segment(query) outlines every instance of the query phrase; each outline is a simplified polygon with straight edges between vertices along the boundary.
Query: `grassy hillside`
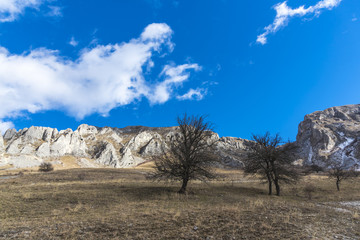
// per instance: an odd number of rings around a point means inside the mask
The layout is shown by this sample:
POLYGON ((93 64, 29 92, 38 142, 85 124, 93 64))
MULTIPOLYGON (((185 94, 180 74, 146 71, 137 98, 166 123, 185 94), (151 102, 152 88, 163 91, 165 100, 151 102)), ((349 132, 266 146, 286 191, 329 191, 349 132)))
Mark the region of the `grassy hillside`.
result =
POLYGON ((24 175, 0 176, 0 239, 128 239, 327 239, 360 239, 360 206, 341 205, 340 202, 360 203, 360 179, 343 182, 341 193, 336 191, 334 182, 323 176, 315 176, 306 177, 296 185, 284 187, 283 196, 267 196, 266 185, 261 185, 257 178, 244 178, 240 171, 221 171, 223 178, 213 182, 205 183, 194 182, 190 184, 190 194, 182 196, 176 193, 179 187, 178 183, 153 182, 146 180, 145 175, 150 170, 145 164, 142 168, 132 169, 82 169, 60 170, 49 173, 26 172, 24 175), (311 183, 316 189, 311 200, 303 188, 311 183))

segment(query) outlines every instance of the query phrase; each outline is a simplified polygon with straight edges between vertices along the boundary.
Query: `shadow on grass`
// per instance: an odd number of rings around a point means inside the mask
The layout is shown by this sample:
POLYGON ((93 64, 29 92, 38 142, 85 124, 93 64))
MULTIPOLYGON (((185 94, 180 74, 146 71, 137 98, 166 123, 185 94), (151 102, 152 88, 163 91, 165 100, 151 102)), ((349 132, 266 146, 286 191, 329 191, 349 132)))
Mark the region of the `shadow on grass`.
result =
POLYGON ((186 194, 179 194, 180 185, 178 186, 154 186, 149 183, 145 186, 128 186, 124 185, 120 186, 115 186, 117 193, 126 195, 128 199, 141 200, 157 200, 161 199, 184 198, 190 199, 209 198, 221 198, 225 197, 229 199, 238 199, 242 197, 251 198, 256 198, 260 196, 267 196, 267 192, 261 189, 253 187, 225 186, 215 186, 198 184, 194 185, 190 185, 186 194))

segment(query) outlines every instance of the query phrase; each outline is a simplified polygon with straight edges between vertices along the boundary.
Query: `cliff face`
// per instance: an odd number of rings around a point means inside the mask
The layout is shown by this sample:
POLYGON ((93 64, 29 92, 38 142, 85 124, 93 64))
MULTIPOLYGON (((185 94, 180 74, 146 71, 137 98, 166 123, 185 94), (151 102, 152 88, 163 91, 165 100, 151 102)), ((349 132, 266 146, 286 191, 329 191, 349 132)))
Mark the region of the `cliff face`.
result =
MULTIPOLYGON (((162 149, 166 149, 168 144, 177 131, 177 127, 161 128, 155 128, 136 126, 119 129, 106 127, 100 128, 83 124, 75 132, 70 129, 59 131, 57 129, 42 127, 33 127, 17 131, 13 129, 8 130, 0 140, 0 165, 12 165, 15 167, 27 167, 36 166, 45 160, 49 160, 58 159, 65 156, 71 156, 77 158, 81 164, 87 167, 102 166, 121 168, 133 167, 145 162, 162 153, 162 149)), ((223 165, 232 166, 237 166, 241 165, 239 158, 244 152, 249 141, 237 138, 220 138, 216 133, 212 133, 210 137, 214 140, 218 140, 216 145, 217 151, 223 160, 223 165)))
MULTIPOLYGON (((76 158, 80 166, 89 167, 109 167, 122 168, 133 167, 150 160, 162 153, 162 149, 167 149, 168 145, 177 133, 177 127, 157 128, 138 126, 133 126, 120 129, 106 127, 100 128, 83 124, 74 131, 70 129, 60 131, 56 129, 44 127, 33 127, 17 131, 13 129, 8 129, 2 137, 0 133, 0 166, 9 165, 15 167, 27 167, 38 166, 44 161, 54 161, 61 164, 61 157, 70 156, 76 158)), ((299 157, 307 165, 315 164, 321 166, 325 166, 331 161, 339 161, 349 168, 354 166, 360 169, 360 105, 347 105, 349 106, 334 107, 306 115, 304 121, 300 123, 296 142, 299 147, 299 157)), ((216 140, 216 152, 220 157, 223 166, 236 167, 243 165, 241 161, 252 142, 244 139, 229 137, 220 137, 215 133, 211 133, 210 140, 216 140)))
POLYGON ((304 161, 305 164, 314 164, 324 166, 331 161, 339 161, 348 167, 360 165, 360 105, 346 105, 348 106, 333 107, 323 111, 319 111, 306 115, 303 122, 300 123, 297 138, 297 142, 300 147, 300 156, 304 161))

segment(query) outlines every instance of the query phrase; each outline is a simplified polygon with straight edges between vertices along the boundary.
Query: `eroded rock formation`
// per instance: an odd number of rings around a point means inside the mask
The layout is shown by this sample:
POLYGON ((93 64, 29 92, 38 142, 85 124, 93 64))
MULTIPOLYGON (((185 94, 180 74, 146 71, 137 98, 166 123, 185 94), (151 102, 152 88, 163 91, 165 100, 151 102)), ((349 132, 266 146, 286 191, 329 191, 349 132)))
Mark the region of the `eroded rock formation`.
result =
MULTIPOLYGON (((88 167, 105 166, 119 168, 133 167, 150 160, 159 155, 168 148, 168 144, 179 134, 176 127, 155 128, 139 126, 131 126, 120 129, 107 127, 100 128, 83 124, 74 131, 70 129, 60 131, 56 129, 44 127, 32 127, 17 131, 13 129, 8 129, 2 137, 0 133, 0 166, 11 165, 18 167, 38 166, 42 161, 57 160, 62 157, 69 156, 77 159, 81 166, 88 167)), ((350 168, 354 166, 360 169, 360 105, 347 105, 349 106, 334 107, 306 115, 304 121, 300 123, 296 142, 299 147, 299 158, 307 165, 315 164, 321 166, 325 166, 331 161, 339 161, 350 168)), ((215 141, 216 154, 220 157, 222 166, 238 167, 242 165, 241 161, 252 142, 241 138, 225 137, 219 138, 218 134, 210 133, 208 141, 215 141)))
POLYGON ((300 123, 297 138, 297 142, 300 147, 300 156, 304 161, 305 164, 315 164, 321 166, 326 166, 331 161, 339 161, 349 167, 360 165, 360 105, 346 105, 348 106, 333 107, 323 111, 319 111, 306 115, 303 122, 300 123))
MULTIPOLYGON (((33 127, 17 131, 13 129, 9 129, 0 140, 0 152, 3 156, 0 160, 0 165, 9 164, 19 167, 23 166, 26 167, 35 166, 39 164, 44 160, 58 159, 59 157, 70 156, 77 158, 79 162, 86 162, 85 166, 92 166, 88 160, 92 160, 100 166, 106 166, 118 168, 122 168, 133 167, 150 160, 159 155, 168 148, 169 143, 177 133, 177 127, 159 128, 154 128, 138 126, 128 127, 120 129, 107 127, 99 128, 83 124, 78 127, 76 131, 69 129, 59 131, 55 129, 43 127, 33 127)), ((209 141, 217 141, 216 145, 218 153, 223 160, 223 164, 229 166, 237 166, 242 165, 238 158, 246 149, 246 140, 235 138, 220 138, 216 133, 212 133, 209 137, 209 141)))

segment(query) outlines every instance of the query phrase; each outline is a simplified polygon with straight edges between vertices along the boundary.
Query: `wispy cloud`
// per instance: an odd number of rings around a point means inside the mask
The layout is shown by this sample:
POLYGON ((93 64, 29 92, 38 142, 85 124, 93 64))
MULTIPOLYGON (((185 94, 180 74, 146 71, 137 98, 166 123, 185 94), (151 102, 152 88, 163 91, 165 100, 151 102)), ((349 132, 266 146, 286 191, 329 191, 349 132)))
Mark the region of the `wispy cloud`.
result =
MULTIPOLYGON (((177 96, 177 89, 182 87, 182 83, 190 78, 190 71, 198 71, 202 69, 198 64, 166 65, 158 76, 158 82, 148 81, 145 77, 144 71, 151 71, 154 65, 153 58, 155 52, 157 56, 159 51, 171 51, 173 46, 171 39, 173 31, 167 24, 153 24, 148 25, 139 37, 123 43, 103 45, 97 45, 88 49, 82 49, 80 57, 74 61, 60 56, 58 51, 42 48, 33 50, 27 54, 12 54, 6 49, 0 47, 0 130, 13 125, 7 119, 13 119, 23 114, 49 110, 62 110, 79 119, 91 114, 96 113, 106 116, 112 109, 139 101, 144 98, 148 99, 151 104, 163 103, 177 96)), ((198 93, 189 94, 189 96, 197 96, 196 100, 202 98, 198 93)))
POLYGON ((74 36, 72 36, 69 42, 70 45, 74 47, 76 47, 79 43, 79 42, 75 40, 74 36))
POLYGON ((62 17, 63 13, 62 15, 62 8, 58 6, 48 6, 49 10, 50 11, 46 14, 49 16, 56 17, 62 17))
POLYGON ((0 22, 10 22, 15 20, 19 15, 23 14, 24 10, 27 8, 38 8, 43 2, 43 0, 0 0, 0 22))
POLYGON ((153 104, 160 103, 164 103, 170 99, 174 88, 180 86, 189 78, 190 74, 187 70, 193 70, 198 71, 202 68, 197 64, 184 64, 179 66, 171 66, 169 65, 165 66, 160 76, 164 76, 165 80, 157 85, 154 89, 154 92, 150 96, 150 100, 153 104))
POLYGON ((276 16, 273 23, 264 28, 265 32, 257 36, 257 42, 263 45, 267 43, 268 34, 275 33, 283 27, 285 27, 292 18, 299 17, 303 17, 307 15, 311 15, 318 16, 320 15, 322 10, 330 10, 339 5, 343 0, 322 0, 312 6, 307 7, 307 8, 303 5, 295 9, 291 8, 287 5, 287 1, 277 4, 273 7, 276 11, 276 16))
POLYGON ((205 97, 207 93, 207 89, 202 88, 199 88, 195 89, 191 89, 185 94, 177 97, 178 100, 196 100, 200 101, 201 100, 205 97))

